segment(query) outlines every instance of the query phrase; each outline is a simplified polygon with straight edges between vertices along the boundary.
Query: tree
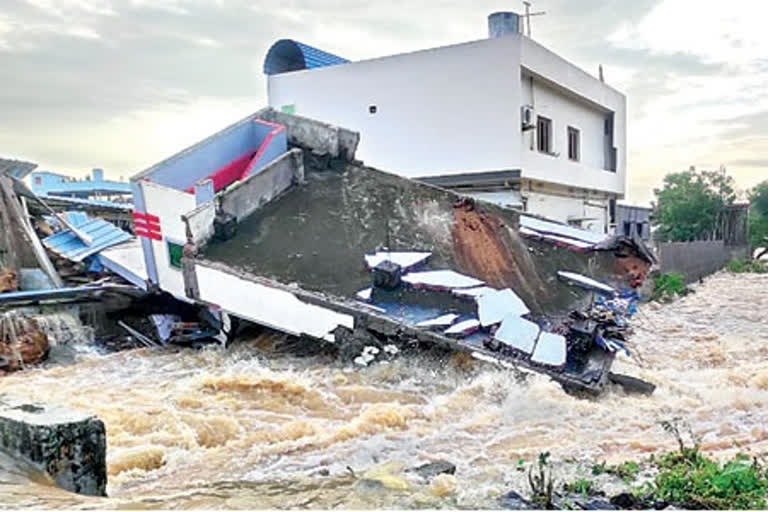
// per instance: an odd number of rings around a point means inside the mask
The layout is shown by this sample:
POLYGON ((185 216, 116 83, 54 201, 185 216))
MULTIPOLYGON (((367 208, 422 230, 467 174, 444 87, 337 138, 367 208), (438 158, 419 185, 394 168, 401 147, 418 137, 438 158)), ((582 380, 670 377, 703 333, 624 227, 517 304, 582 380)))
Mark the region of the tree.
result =
POLYGON ((756 255, 757 259, 768 253, 768 179, 755 186, 749 193, 750 205, 749 238, 751 247, 763 249, 756 255))
POLYGON ((712 171, 697 171, 692 166, 690 170, 666 175, 661 189, 653 190, 656 197, 654 216, 660 238, 664 241, 684 241, 712 239, 715 235, 726 207, 736 200, 733 179, 722 172, 712 171))

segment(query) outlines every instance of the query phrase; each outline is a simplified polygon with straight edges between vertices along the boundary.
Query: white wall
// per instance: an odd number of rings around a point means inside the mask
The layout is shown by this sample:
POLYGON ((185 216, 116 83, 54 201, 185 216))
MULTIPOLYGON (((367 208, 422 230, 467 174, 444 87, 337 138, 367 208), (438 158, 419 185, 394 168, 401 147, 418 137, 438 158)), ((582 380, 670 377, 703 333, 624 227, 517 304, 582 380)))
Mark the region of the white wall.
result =
POLYGON ((213 304, 234 315, 293 335, 307 334, 315 337, 333 341, 331 333, 339 324, 354 329, 354 317, 322 307, 303 302, 290 292, 255 283, 216 269, 196 264, 195 271, 201 300, 213 304))
POLYGON ((466 194, 472 197, 496 204, 503 207, 514 208, 522 208, 521 196, 519 191, 510 189, 510 190, 487 192, 473 192, 469 193, 458 191, 457 192, 461 194, 467 193, 466 194))
POLYGON ((170 266, 170 261, 167 246, 168 240, 183 246, 186 241, 185 225, 180 217, 196 207, 194 195, 146 181, 140 181, 139 185, 142 189, 147 213, 159 216, 163 241, 152 240, 151 244, 157 269, 160 288, 183 300, 187 300, 185 292, 182 270, 170 266))
POLYGON ((370 165, 411 177, 478 171, 521 169, 524 178, 611 192, 623 198, 625 183, 626 155, 626 101, 622 94, 528 38, 521 36, 508 36, 340 65, 268 76, 269 106, 294 105, 297 114, 333 123, 362 133, 357 155, 370 165), (554 121, 557 158, 530 150, 531 132, 521 132, 521 106, 530 103, 554 121), (614 113, 614 144, 617 148, 617 172, 604 171, 603 118, 610 112, 614 113), (582 161, 576 164, 567 159, 566 127, 569 123, 582 130, 582 161), (535 76, 535 88, 523 90, 522 74, 535 76), (368 113, 369 104, 377 107, 377 114, 368 113))
POLYGON ((616 90, 528 38, 521 37, 521 59, 523 88, 522 93, 523 104, 533 103, 537 112, 553 120, 555 140, 554 151, 561 153, 558 158, 538 153, 536 146, 532 152, 530 146, 534 131, 528 131, 523 136, 522 166, 523 177, 538 180, 611 192, 623 197, 626 177, 626 98, 616 90), (604 170, 603 135, 602 117, 609 112, 614 112, 613 144, 617 149, 617 169, 616 173, 604 170), (577 128, 582 128, 582 161, 578 163, 568 161, 566 127, 570 123, 577 128), (532 95, 529 81, 526 76, 534 76, 532 95), (598 145, 587 144, 588 138, 597 139, 598 145))
POLYGON ((554 220, 565 223, 572 219, 589 217, 598 219, 595 221, 585 221, 579 225, 583 228, 598 233, 605 233, 607 222, 606 213, 607 201, 603 200, 559 196, 540 192, 526 191, 522 195, 527 198, 526 205, 526 212, 545 217, 554 220), (591 205, 604 205, 600 208, 591 205))
POLYGON ((520 115, 519 43, 516 37, 478 41, 406 54, 328 67, 268 76, 269 105, 279 110, 282 105, 294 104, 296 114, 321 120, 360 132, 362 138, 356 155, 370 165, 411 177, 445 174, 478 170, 516 169, 519 159, 520 115), (369 114, 369 105, 377 105, 377 114, 369 114))

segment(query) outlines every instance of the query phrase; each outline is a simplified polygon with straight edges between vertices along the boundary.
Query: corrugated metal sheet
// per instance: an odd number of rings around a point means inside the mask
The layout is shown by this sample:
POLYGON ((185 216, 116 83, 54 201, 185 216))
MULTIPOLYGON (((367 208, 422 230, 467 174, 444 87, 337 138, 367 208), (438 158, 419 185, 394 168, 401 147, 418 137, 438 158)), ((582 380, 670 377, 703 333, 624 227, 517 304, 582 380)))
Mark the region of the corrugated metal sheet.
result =
POLYGON ((78 262, 104 249, 133 238, 131 234, 102 219, 90 219, 76 227, 91 238, 92 244, 86 244, 71 231, 61 231, 42 240, 45 247, 56 254, 69 260, 78 262))
POLYGON ((294 40, 288 39, 281 39, 272 45, 267 54, 264 64, 264 74, 276 74, 305 69, 309 69, 330 66, 350 62, 343 58, 294 40))
POLYGON ((43 290, 35 290, 0 293, 0 310, 37 304, 55 304, 88 300, 93 301, 100 300, 105 293, 121 293, 136 297, 140 297, 144 292, 131 285, 124 285, 106 284, 43 290))
POLYGON ((297 41, 293 42, 299 46, 304 57, 305 63, 305 67, 308 69, 335 65, 349 62, 348 60, 297 41))
POLYGON ((58 196, 50 196, 44 195, 39 197, 46 202, 67 203, 74 205, 81 205, 129 211, 133 210, 133 203, 120 203, 109 201, 58 196))
POLYGON ((35 169, 38 165, 34 163, 16 160, 4 159, 0 158, 0 174, 7 174, 18 179, 22 179, 35 169))
POLYGON ((142 289, 146 289, 149 278, 146 269, 143 250, 139 238, 135 238, 130 241, 107 249, 99 253, 98 258, 99 262, 106 268, 142 289))
POLYGON ((66 220, 73 226, 77 228, 85 224, 90 220, 88 216, 85 212, 75 211, 68 211, 64 213, 66 220))

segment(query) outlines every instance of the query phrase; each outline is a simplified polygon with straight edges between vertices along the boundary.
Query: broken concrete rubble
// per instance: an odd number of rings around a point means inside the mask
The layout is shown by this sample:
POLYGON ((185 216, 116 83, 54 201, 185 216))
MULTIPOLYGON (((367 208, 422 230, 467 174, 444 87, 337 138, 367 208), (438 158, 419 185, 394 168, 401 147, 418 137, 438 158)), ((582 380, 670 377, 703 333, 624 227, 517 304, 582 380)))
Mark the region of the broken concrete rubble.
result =
POLYGON ((107 477, 106 458, 106 438, 104 423, 95 417, 60 407, 28 401, 0 394, 0 449, 13 457, 20 458, 48 474, 61 488, 77 493, 95 496, 106 496, 107 477))
POLYGON ((506 289, 497 291, 490 291, 481 295, 476 298, 479 319, 482 326, 486 327, 500 323, 506 317, 511 314, 522 316, 531 312, 523 301, 510 289, 507 288, 506 289))
POLYGON ((28 365, 36 364, 46 359, 49 349, 49 343, 47 335, 39 326, 37 320, 30 315, 11 311, 0 315, 0 375, 7 372, 17 371, 23 369, 28 365))

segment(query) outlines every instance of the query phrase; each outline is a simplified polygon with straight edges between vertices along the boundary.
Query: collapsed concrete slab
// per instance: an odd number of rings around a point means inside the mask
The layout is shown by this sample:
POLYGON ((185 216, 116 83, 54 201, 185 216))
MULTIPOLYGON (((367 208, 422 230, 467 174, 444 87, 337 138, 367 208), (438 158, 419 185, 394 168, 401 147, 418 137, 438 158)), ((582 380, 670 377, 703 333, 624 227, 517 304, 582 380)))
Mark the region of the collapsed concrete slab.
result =
POLYGON ((0 394, 0 449, 12 457, 19 458, 46 473, 62 488, 76 493, 95 496, 106 496, 107 475, 106 460, 106 438, 104 423, 96 417, 61 407, 34 402, 0 394))
MULTIPOLYGON (((367 167, 354 159, 357 135, 334 126, 266 109, 252 116, 286 126, 289 150, 258 171, 181 214, 186 238, 180 272, 174 269, 173 279, 182 278, 186 298, 291 334, 336 342, 369 340, 363 346, 399 341, 403 343, 434 343, 478 357, 544 372, 570 388, 598 391, 605 384, 615 354, 589 339, 605 332, 606 320, 592 321, 571 337, 572 312, 581 310, 587 319, 595 291, 558 278, 561 270, 594 279, 618 291, 630 290, 630 274, 620 262, 615 246, 599 246, 602 237, 480 201, 475 201, 436 187, 367 167), (519 330, 512 319, 498 341, 493 337, 500 322, 511 312, 551 334, 536 351, 539 335, 529 340, 533 328, 519 330), (454 314, 450 324, 439 330, 428 321, 454 314), (372 269, 371 255, 399 255, 381 258, 372 269), (430 255, 405 260, 403 254, 430 255), (482 322, 478 320, 478 299, 482 305, 482 322)), ((610 331, 611 336, 623 339, 623 324, 610 331)), ((227 129, 205 140, 231 137, 227 129)), ((178 154, 190 157, 197 145, 178 154)), ((165 173, 163 162, 152 168, 165 173)))

